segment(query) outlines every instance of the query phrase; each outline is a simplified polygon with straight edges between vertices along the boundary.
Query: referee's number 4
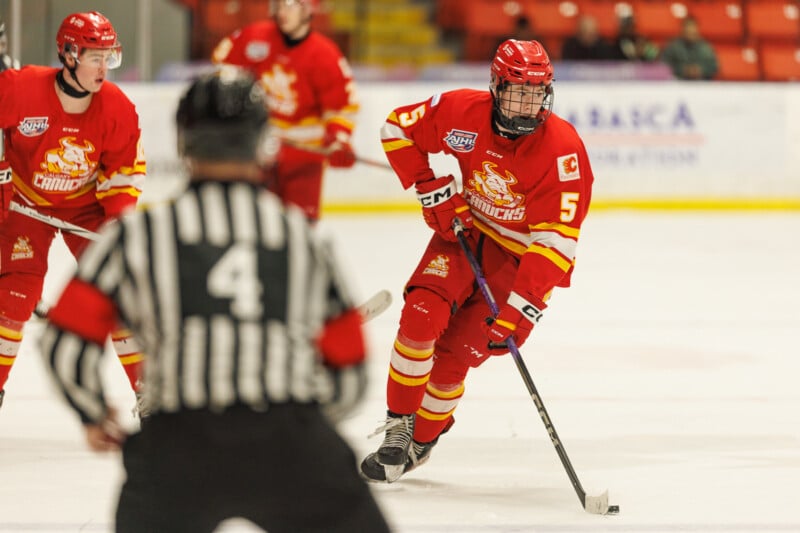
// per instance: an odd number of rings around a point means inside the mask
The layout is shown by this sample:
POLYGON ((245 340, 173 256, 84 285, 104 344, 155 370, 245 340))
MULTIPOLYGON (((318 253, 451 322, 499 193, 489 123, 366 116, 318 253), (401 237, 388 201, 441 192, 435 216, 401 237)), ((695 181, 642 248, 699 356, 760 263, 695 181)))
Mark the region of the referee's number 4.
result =
POLYGON ((212 267, 209 271, 207 281, 208 294, 215 298, 231 300, 230 311, 233 316, 239 319, 248 320, 261 318, 263 312, 262 299, 263 287, 258 275, 258 264, 256 247, 250 244, 238 243, 230 247, 212 267))

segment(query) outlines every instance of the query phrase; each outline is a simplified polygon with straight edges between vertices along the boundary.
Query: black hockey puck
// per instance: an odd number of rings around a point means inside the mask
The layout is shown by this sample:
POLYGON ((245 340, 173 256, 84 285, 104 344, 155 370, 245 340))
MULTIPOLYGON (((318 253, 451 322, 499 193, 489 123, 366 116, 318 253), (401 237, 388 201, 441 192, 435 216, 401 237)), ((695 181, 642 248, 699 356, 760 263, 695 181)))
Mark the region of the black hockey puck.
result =
POLYGON ((620 510, 619 506, 617 505, 612 505, 608 507, 607 515, 608 514, 618 514, 620 510))

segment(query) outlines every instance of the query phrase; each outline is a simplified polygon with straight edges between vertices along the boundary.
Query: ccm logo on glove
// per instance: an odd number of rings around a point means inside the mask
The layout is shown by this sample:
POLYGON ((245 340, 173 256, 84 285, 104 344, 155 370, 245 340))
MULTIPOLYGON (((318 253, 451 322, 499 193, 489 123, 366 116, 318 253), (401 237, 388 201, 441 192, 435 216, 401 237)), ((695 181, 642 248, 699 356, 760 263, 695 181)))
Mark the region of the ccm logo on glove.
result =
POLYGON ((470 208, 463 196, 458 191, 455 180, 452 175, 445 176, 416 184, 417 197, 422 205, 423 217, 428 226, 443 238, 449 241, 456 241, 457 238, 452 228, 453 222, 456 217, 460 219, 464 230, 471 228, 473 224, 470 208))

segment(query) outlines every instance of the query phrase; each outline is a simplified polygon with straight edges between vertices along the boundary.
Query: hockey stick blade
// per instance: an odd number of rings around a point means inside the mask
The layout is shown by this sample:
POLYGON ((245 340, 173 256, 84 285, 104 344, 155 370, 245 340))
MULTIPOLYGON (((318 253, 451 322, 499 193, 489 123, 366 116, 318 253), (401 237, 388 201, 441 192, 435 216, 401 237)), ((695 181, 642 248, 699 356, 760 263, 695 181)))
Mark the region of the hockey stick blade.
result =
POLYGON ((366 323, 379 315, 389 308, 392 302, 392 298, 391 293, 387 290, 381 290, 374 295, 358 307, 358 310, 362 316, 362 323, 366 323))
POLYGON ((619 506, 614 505, 609 507, 608 502, 608 490, 597 496, 586 495, 585 498, 584 508, 588 513, 604 515, 609 514, 619 514, 619 506))

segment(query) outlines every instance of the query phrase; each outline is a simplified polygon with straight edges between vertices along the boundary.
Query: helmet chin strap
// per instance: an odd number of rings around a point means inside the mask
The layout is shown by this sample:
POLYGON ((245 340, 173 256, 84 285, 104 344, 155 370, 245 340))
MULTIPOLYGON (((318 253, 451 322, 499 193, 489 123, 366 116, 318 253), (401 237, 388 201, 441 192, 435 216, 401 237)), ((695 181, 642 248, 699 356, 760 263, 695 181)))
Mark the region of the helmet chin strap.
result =
POLYGON ((59 87, 64 93, 73 98, 83 98, 89 96, 91 93, 80 84, 75 73, 77 67, 69 67, 63 59, 64 68, 58 71, 56 75, 56 80, 59 87), (64 69, 68 70, 72 78, 81 90, 76 89, 66 82, 64 78, 64 69))

